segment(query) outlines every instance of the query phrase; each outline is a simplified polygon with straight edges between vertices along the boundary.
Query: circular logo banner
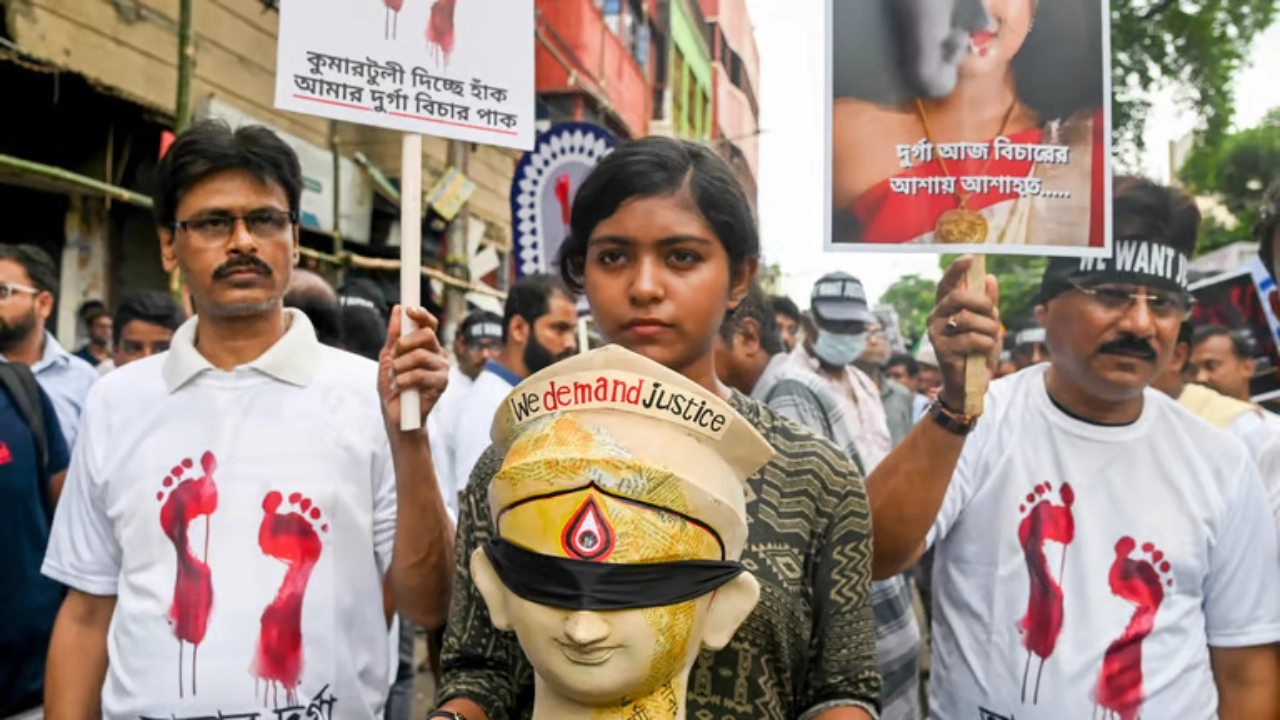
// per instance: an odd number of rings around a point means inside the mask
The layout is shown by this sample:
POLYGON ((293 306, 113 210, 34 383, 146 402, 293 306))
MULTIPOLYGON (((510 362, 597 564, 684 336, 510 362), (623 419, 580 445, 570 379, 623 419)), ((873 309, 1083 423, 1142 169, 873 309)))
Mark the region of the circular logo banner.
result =
POLYGON ((599 161, 616 147, 618 140, 611 132, 598 126, 584 123, 563 123, 555 126, 538 137, 533 150, 525 153, 516 168, 511 191, 511 203, 514 241, 515 267, 518 277, 552 270, 557 253, 568 232, 572 202, 583 180, 599 161))

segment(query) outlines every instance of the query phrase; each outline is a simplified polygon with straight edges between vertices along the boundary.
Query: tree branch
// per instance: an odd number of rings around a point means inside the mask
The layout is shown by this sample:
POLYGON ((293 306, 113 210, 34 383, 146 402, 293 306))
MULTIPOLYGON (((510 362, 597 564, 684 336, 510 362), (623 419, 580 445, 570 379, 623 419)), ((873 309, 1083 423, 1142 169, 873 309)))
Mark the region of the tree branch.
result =
POLYGON ((1164 12, 1177 2, 1177 0, 1161 0, 1141 15, 1141 20, 1145 22, 1164 12))

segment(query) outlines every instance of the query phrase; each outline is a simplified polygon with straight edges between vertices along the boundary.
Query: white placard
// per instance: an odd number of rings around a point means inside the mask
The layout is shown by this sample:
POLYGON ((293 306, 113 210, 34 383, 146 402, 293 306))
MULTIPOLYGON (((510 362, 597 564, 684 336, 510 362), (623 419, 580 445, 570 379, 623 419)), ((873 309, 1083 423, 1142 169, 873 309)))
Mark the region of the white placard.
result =
POLYGON ((276 83, 276 108, 365 125, 525 150, 532 149, 535 137, 534 0, 429 0, 352 3, 341 0, 283 0, 281 10, 276 83))

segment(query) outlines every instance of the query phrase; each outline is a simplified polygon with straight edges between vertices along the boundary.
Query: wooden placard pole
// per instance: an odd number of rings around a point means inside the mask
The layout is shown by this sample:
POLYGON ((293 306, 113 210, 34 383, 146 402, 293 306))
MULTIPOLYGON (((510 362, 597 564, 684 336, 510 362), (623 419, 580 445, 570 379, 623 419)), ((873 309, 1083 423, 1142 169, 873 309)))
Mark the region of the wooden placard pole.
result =
MULTIPOLYGON (((406 133, 402 140, 401 178, 400 279, 401 333, 402 337, 419 329, 408 315, 407 308, 420 306, 421 266, 422 183, 422 137, 415 133, 406 133)), ((421 415, 420 396, 415 391, 402 391, 400 401, 402 431, 412 431, 421 428, 421 415)))
MULTIPOLYGON (((965 362, 965 392, 964 413, 968 415, 980 415, 984 408, 984 398, 988 383, 988 357, 981 355, 969 355, 965 362)), ((966 276, 966 287, 985 292, 986 267, 985 255, 973 255, 972 261, 966 276)))

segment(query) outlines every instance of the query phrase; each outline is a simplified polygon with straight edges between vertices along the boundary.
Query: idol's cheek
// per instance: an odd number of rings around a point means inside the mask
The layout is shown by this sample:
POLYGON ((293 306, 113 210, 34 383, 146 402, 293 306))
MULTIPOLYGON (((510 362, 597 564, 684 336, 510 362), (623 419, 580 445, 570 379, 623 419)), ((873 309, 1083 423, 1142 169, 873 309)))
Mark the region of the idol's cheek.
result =
POLYGON ((509 631, 513 630, 508 604, 509 592, 499 578, 483 548, 478 548, 473 552, 470 563, 472 578, 488 609, 491 621, 495 628, 502 631, 509 631))

